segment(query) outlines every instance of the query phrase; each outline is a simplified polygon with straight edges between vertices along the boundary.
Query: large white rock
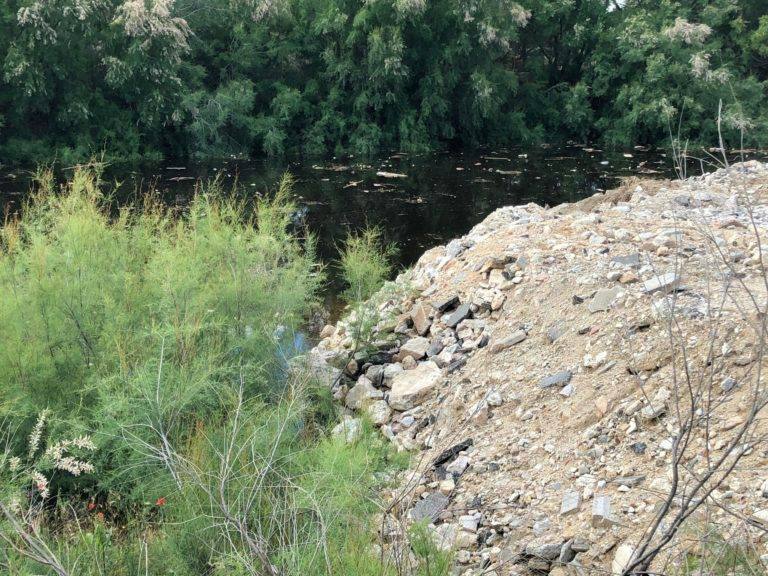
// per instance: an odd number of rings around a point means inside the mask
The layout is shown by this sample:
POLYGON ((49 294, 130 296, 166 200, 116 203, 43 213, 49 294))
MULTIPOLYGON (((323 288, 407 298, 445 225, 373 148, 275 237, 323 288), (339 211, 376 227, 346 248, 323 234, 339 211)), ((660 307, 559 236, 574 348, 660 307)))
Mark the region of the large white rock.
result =
POLYGON ((425 356, 431 342, 426 337, 419 336, 409 340, 404 344, 402 346, 400 350, 400 357, 403 358, 410 356, 415 360, 419 360, 425 356))
POLYGON ((437 365, 429 361, 421 364, 413 369, 396 374, 392 380, 392 385, 389 397, 389 404, 394 409, 403 411, 411 409, 423 401, 441 380, 442 374, 437 365))
POLYGON ((615 576, 620 576, 629 565, 633 558, 634 548, 628 544, 622 544, 616 550, 612 564, 612 574, 615 576))
POLYGON ((385 400, 377 400, 368 406, 367 412, 371 420, 374 425, 382 425, 387 423, 391 416, 391 409, 385 400))

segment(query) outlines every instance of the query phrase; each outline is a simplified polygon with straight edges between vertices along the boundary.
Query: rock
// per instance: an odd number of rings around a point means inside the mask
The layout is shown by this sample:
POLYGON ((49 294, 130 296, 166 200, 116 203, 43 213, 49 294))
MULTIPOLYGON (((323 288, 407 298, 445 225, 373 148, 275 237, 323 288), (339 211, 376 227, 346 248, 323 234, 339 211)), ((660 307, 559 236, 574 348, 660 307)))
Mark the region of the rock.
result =
POLYGON ((435 338, 430 344, 429 348, 427 350, 427 357, 431 358, 440 354, 444 348, 444 344, 439 338, 435 338))
POLYGON ((415 329, 420 336, 424 336, 429 330, 432 324, 432 322, 429 316, 430 311, 428 305, 422 302, 418 302, 411 310, 410 315, 415 329))
POLYGON ((453 361, 447 365, 446 370, 447 373, 450 374, 460 369, 466 364, 467 360, 466 356, 462 356, 453 361))
POLYGON ((469 303, 464 303, 459 306, 449 317, 446 321, 446 325, 451 328, 455 328, 461 321, 471 316, 471 311, 469 303))
POLYGON ((595 399, 595 406, 598 413, 600 417, 605 416, 609 411, 610 404, 609 400, 606 396, 602 395, 595 399))
POLYGON ((494 390, 490 392, 486 397, 486 401, 489 406, 493 407, 497 407, 502 405, 503 401, 502 395, 498 391, 494 390))
POLYGON ((598 290, 588 304, 588 308, 591 313, 610 310, 611 306, 614 301, 624 291, 619 287, 615 287, 611 288, 598 290))
POLYGON ((496 341, 490 345, 489 349, 491 353, 497 353, 523 341, 527 338, 527 333, 523 330, 518 330, 511 335, 503 339, 496 341))
POLYGON ((579 492, 575 491, 566 491, 563 495, 561 502, 560 515, 565 516, 578 511, 581 504, 581 496, 579 492))
POLYGON ((473 439, 469 438, 454 445, 440 453, 433 462, 432 466, 437 467, 442 465, 451 460, 461 452, 473 445, 473 439))
POLYGON ((553 343, 565 333, 565 328, 562 324, 558 323, 548 328, 546 333, 547 339, 550 344, 553 343))
POLYGON ((391 387, 392 382, 395 376, 403 372, 403 369, 401 365, 396 363, 385 365, 382 374, 382 385, 386 387, 391 387))
POLYGON ((365 375, 371 382, 374 386, 378 387, 382 385, 383 381, 384 371, 384 366, 380 365, 372 365, 366 370, 365 375))
POLYGON ((666 403, 656 402, 658 403, 652 403, 641 410, 640 414, 643 419, 647 421, 651 421, 655 420, 659 418, 666 413, 667 408, 666 403))
POLYGON ((641 442, 636 442, 630 445, 630 449, 636 454, 641 455, 645 453, 647 446, 645 443, 641 442))
POLYGON ((569 384, 565 385, 558 393, 562 396, 568 398, 573 395, 574 389, 573 385, 569 383, 569 384))
POLYGON ((619 276, 618 281, 622 284, 630 284, 635 283, 639 281, 639 277, 632 271, 628 271, 623 273, 619 276))
POLYGON ((412 370, 400 372, 393 377, 391 390, 389 396, 389 404, 394 409, 402 411, 408 410, 421 403, 432 391, 442 378, 441 370, 431 360, 421 364, 412 370))
POLYGON ((346 406, 353 410, 359 410, 366 407, 374 400, 383 398, 383 393, 379 390, 375 388, 367 377, 361 375, 354 387, 351 388, 347 394, 345 401, 346 406))
POLYGON ((761 509, 755 511, 752 515, 752 519, 762 524, 768 528, 768 509, 761 509))
POLYGON ((606 362, 607 358, 607 351, 602 351, 594 355, 590 353, 583 355, 583 364, 585 368, 593 369, 598 368, 606 362))
POLYGON ((538 387, 542 389, 546 389, 558 386, 563 386, 569 383, 573 374, 571 370, 564 370, 544 378, 538 383, 538 387))
POLYGON ((652 278, 644 282, 642 286, 642 291, 647 294, 650 294, 658 292, 667 293, 677 289, 680 282, 680 278, 678 274, 674 272, 670 272, 652 278))
POLYGON ((635 253, 625 256, 617 256, 612 258, 610 261, 626 267, 636 267, 640 266, 641 258, 639 253, 635 253))
POLYGON ((331 434, 336 437, 343 437, 348 444, 353 443, 362 436, 362 423, 360 419, 345 415, 344 415, 341 422, 334 427, 331 434))
POLYGON ((333 335, 335 331, 335 327, 334 326, 329 324, 324 326, 319 335, 320 339, 328 338, 329 337, 333 335))
POLYGON ((547 543, 539 545, 527 545, 525 548, 525 554, 532 557, 552 562, 558 558, 563 545, 561 542, 554 542, 552 543, 547 543))
POLYGON ((415 360, 419 360, 425 357, 430 345, 429 339, 420 336, 411 339, 401 346, 399 354, 400 358, 402 359, 409 356, 415 360))
POLYGON ((416 360, 411 356, 410 355, 403 358, 403 359, 401 363, 404 370, 411 370, 415 368, 418 364, 416 360))
POLYGON ((460 475, 464 473, 470 462, 468 457, 463 455, 459 455, 455 460, 445 467, 446 472, 456 475, 460 475))
POLYGON ((734 378, 730 377, 726 377, 720 384, 721 390, 725 393, 731 392, 737 386, 737 382, 734 378))
POLYGON ((611 571, 614 576, 621 576, 632 560, 634 553, 634 547, 628 544, 622 544, 617 548, 613 559, 611 571))
POLYGON ((636 475, 634 476, 620 476, 610 480, 611 484, 630 487, 630 488, 638 486, 646 479, 646 475, 636 475))
POLYGON ((411 518, 417 522, 426 519, 431 523, 437 521, 444 509, 448 506, 450 499, 446 496, 438 492, 433 492, 421 500, 411 509, 410 514, 411 518))
POLYGON ((446 478, 439 482, 438 488, 440 492, 446 495, 450 495, 455 489, 455 482, 454 477, 450 475, 446 477, 446 478))
POLYGON ((667 364, 671 359, 671 352, 669 348, 663 349, 663 348, 640 352, 633 355, 631 367, 632 371, 636 373, 638 372, 653 371, 667 364))
POLYGON ((459 524, 462 528, 464 530, 472 533, 476 533, 479 524, 479 520, 476 516, 472 515, 463 515, 459 517, 459 524))
POLYGON ((371 403, 367 408, 367 412, 371 420, 374 425, 381 425, 385 424, 390 420, 392 411, 385 400, 378 400, 371 403))
POLYGON ((611 511, 611 499, 609 495, 602 494, 598 495, 595 495, 593 501, 591 523, 593 527, 609 527, 615 523, 611 511))
POLYGON ((452 295, 450 296, 433 302, 432 305, 438 313, 442 313, 454 307, 459 304, 459 297, 456 295, 452 295))

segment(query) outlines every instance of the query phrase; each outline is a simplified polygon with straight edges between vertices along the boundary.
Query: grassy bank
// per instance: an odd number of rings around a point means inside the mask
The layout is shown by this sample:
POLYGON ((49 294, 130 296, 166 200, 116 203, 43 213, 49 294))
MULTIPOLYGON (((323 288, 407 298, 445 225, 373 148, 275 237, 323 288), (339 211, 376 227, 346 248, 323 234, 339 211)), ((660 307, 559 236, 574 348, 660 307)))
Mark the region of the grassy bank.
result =
POLYGON ((112 211, 96 171, 80 169, 59 190, 48 172, 39 174, 34 195, 19 218, 5 223, 0 238, 0 325, 4 328, 0 357, 0 572, 11 575, 260 574, 387 574, 372 550, 376 487, 396 465, 382 441, 369 431, 351 446, 327 433, 337 419, 327 390, 304 375, 288 372, 282 351, 292 348, 293 334, 312 307, 323 275, 314 257, 312 238, 300 240, 287 232, 291 211, 289 178, 271 199, 258 200, 254 209, 230 199, 216 181, 201 188, 183 214, 173 214, 148 197, 141 206, 112 211))

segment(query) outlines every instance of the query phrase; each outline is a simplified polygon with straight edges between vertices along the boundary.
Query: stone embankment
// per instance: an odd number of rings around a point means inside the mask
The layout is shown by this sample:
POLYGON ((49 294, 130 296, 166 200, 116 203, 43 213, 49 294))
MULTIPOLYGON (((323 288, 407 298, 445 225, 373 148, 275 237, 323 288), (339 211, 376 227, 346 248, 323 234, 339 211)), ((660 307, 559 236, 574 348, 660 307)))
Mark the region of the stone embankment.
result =
POLYGON ((702 564, 708 551, 700 535, 735 542, 759 562, 766 560, 765 529, 768 525, 768 448, 764 413, 754 410, 766 394, 761 375, 768 286, 764 267, 768 218, 768 165, 750 162, 684 181, 638 181, 575 204, 548 209, 532 204, 498 209, 463 237, 424 253, 414 268, 383 289, 368 309, 377 319, 368 347, 357 347, 352 337, 355 315, 325 329, 311 359, 337 376, 333 391, 346 413, 338 431, 354 441, 362 418, 368 418, 397 449, 412 453, 412 465, 383 496, 392 505, 381 523, 381 547, 401 566, 413 560, 405 536, 408 524, 425 520, 438 547, 456 550, 457 573, 471 575, 619 573, 637 555, 655 517, 667 509, 653 543, 672 525, 688 493, 703 500, 655 562, 666 562, 667 572, 692 558, 702 564), (739 456, 725 478, 707 472, 731 453, 739 456), (700 478, 705 491, 692 492, 700 478))

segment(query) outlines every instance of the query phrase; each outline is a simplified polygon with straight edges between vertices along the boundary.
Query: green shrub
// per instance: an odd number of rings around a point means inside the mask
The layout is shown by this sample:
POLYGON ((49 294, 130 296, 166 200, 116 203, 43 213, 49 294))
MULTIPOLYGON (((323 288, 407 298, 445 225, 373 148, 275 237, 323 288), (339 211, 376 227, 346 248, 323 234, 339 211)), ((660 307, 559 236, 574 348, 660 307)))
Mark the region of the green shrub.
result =
MULTIPOLYGON (((335 420, 329 392, 301 375, 287 373, 283 348, 314 303, 322 273, 315 261, 312 237, 301 242, 289 234, 291 178, 286 175, 274 196, 257 199, 255 207, 230 199, 217 180, 202 187, 181 215, 163 208, 148 196, 142 205, 113 211, 96 168, 75 170, 71 181, 57 191, 50 171, 41 170, 35 178, 36 190, 20 218, 7 224, 0 233, 0 288, 8 296, 0 301, 4 338, 0 361, 0 532, 8 554, 0 555, 0 572, 22 576, 59 573, 89 576, 150 574, 261 574, 271 564, 290 574, 337 574, 386 573, 370 552, 378 472, 396 467, 383 440, 370 428, 361 442, 350 445, 325 433, 335 420), (28 557, 31 539, 48 551, 55 564, 28 557), (263 562, 254 552, 254 545, 265 552, 263 562)), ((383 261, 367 262, 378 236, 368 234, 348 243, 345 257, 359 298, 372 293, 371 277, 381 277, 388 268, 383 261)))

